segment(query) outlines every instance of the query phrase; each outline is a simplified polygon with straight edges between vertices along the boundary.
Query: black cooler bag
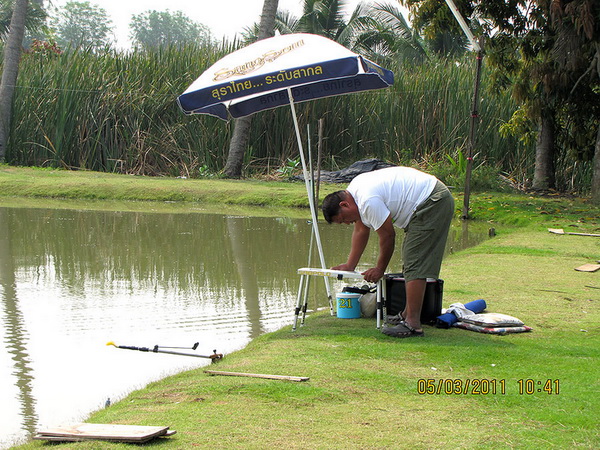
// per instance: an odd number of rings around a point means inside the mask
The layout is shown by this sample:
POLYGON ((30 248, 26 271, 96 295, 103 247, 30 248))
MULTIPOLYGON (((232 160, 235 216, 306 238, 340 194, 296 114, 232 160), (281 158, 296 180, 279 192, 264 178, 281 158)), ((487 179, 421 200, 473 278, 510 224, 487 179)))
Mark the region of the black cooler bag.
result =
MULTIPOLYGON (((430 323, 435 322, 436 318, 441 314, 443 294, 443 279, 438 279, 428 278, 427 280, 424 301, 421 313, 421 323, 430 323)), ((396 315, 404 309, 406 300, 405 280, 401 272, 396 274, 385 274, 386 292, 385 304, 387 315, 396 315)))

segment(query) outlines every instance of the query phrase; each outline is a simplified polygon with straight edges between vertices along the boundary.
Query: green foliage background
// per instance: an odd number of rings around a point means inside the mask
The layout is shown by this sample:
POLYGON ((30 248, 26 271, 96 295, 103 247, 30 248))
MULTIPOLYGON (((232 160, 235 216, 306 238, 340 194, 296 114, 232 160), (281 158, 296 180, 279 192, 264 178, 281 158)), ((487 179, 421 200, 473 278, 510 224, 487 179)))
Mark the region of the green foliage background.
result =
MULTIPOLYGON (((235 49, 236 42, 206 45, 190 45, 129 52, 114 51, 98 52, 75 51, 58 54, 41 48, 23 55, 14 107, 14 115, 6 161, 14 165, 50 166, 136 174, 196 177, 220 172, 226 160, 233 123, 206 116, 185 116, 177 107, 176 98, 207 68, 223 55, 235 49)), ((309 139, 316 150, 318 120, 324 117, 324 169, 338 169, 360 159, 374 157, 400 164, 415 164, 441 174, 444 181, 460 186, 462 178, 459 164, 448 164, 459 160, 468 135, 475 71, 475 55, 468 55, 458 63, 435 59, 420 65, 404 64, 389 68, 395 73, 395 84, 391 89, 324 99, 296 105, 305 141, 309 139)), ((509 120, 516 107, 509 95, 490 92, 484 70, 477 137, 474 181, 476 185, 478 170, 486 180, 491 172, 496 183, 499 172, 515 184, 525 184, 533 169, 533 148, 512 137, 501 137, 497 129, 509 120)), ((245 175, 270 173, 299 156, 289 107, 255 114, 245 165, 245 175)), ((558 169, 560 187, 566 189, 590 187, 591 163, 574 164, 568 157, 558 169)))

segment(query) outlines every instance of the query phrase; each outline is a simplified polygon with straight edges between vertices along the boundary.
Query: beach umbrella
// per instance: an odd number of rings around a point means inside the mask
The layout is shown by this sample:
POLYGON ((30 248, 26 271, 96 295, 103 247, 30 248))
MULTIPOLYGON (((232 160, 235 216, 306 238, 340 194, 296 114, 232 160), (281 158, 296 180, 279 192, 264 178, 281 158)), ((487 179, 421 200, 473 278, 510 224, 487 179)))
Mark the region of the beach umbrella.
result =
POLYGON ((337 43, 322 36, 301 33, 283 35, 261 40, 228 54, 202 73, 176 100, 185 114, 207 114, 227 120, 286 105, 290 105, 310 205, 313 229, 315 235, 322 268, 326 269, 317 223, 317 215, 295 109, 295 103, 356 92, 385 88, 393 84, 393 73, 368 60, 337 43))

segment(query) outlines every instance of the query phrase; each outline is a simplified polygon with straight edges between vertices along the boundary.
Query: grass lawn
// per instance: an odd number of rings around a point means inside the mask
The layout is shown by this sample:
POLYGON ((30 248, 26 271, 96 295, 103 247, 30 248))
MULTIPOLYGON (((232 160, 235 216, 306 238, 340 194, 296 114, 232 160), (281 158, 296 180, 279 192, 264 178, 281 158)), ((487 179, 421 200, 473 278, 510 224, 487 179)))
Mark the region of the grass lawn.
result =
POLYGON ((293 333, 289 327, 255 340, 245 349, 229 356, 212 368, 216 370, 311 377, 309 382, 300 383, 233 377, 210 376, 197 369, 150 385, 119 403, 93 415, 92 422, 168 425, 179 432, 164 443, 181 449, 199 445, 208 448, 449 448, 599 448, 600 374, 598 364, 600 353, 600 273, 577 272, 574 268, 598 255, 599 242, 590 238, 522 232, 495 238, 476 248, 450 257, 444 267, 445 303, 485 298, 489 311, 514 315, 533 328, 533 332, 501 336, 482 334, 459 329, 425 328, 426 337, 401 340, 381 335, 372 319, 339 320, 322 311, 309 316, 305 326, 293 333))
MULTIPOLYGON (((474 217, 494 225, 497 235, 479 246, 447 256, 443 266, 444 304, 485 299, 488 311, 514 315, 533 328, 533 332, 501 336, 425 326, 425 338, 397 339, 387 337, 375 328, 375 319, 338 319, 325 312, 311 312, 304 326, 293 332, 290 326, 255 339, 244 349, 229 355, 208 369, 241 372, 311 377, 307 382, 296 382, 208 375, 201 369, 181 373, 139 389, 121 401, 91 415, 89 422, 169 426, 178 432, 172 437, 158 439, 147 445, 174 448, 234 448, 253 449, 276 448, 326 449, 411 448, 600 448, 600 272, 579 272, 574 268, 600 259, 600 238, 550 234, 546 228, 598 233, 600 225, 598 209, 578 200, 498 194, 478 194, 472 197, 474 217)), ((128 444, 94 442, 65 444, 60 448, 132 448, 128 444)), ((18 448, 43 448, 42 442, 31 442, 18 448)))

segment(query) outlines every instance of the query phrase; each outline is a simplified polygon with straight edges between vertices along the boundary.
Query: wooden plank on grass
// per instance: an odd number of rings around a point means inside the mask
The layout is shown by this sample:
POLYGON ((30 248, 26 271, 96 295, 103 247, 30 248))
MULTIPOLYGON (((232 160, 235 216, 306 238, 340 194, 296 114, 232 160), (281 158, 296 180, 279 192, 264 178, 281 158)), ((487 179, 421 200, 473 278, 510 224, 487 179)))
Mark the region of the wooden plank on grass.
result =
POLYGON ((159 426, 145 426, 131 425, 109 424, 93 424, 83 423, 71 425, 54 427, 39 430, 34 439, 54 441, 74 441, 99 440, 114 441, 132 443, 143 443, 160 436, 169 436, 176 433, 173 431, 169 431, 169 427, 159 426))
POLYGON ((594 272, 598 270, 600 270, 600 264, 596 264, 588 263, 589 264, 585 264, 574 269, 578 271, 589 272, 594 272))
POLYGON ((155 438, 162 437, 169 437, 177 433, 175 430, 169 430, 165 434, 157 436, 153 436, 143 440, 134 440, 106 438, 94 438, 90 437, 86 438, 76 437, 69 437, 51 436, 38 434, 32 437, 37 440, 44 440, 50 442, 79 442, 97 440, 111 442, 119 442, 129 444, 144 444, 150 441, 155 438))
POLYGON ((587 233, 571 232, 566 232, 562 229, 556 229, 548 228, 549 232, 554 234, 569 235, 585 236, 592 237, 600 237, 600 234, 587 233))
POLYGON ((309 377, 288 376, 280 375, 261 374, 249 373, 227 372, 223 371, 219 371, 205 370, 204 372, 211 375, 233 376, 246 377, 250 377, 268 379, 279 380, 294 381, 299 382, 308 381, 309 377))

